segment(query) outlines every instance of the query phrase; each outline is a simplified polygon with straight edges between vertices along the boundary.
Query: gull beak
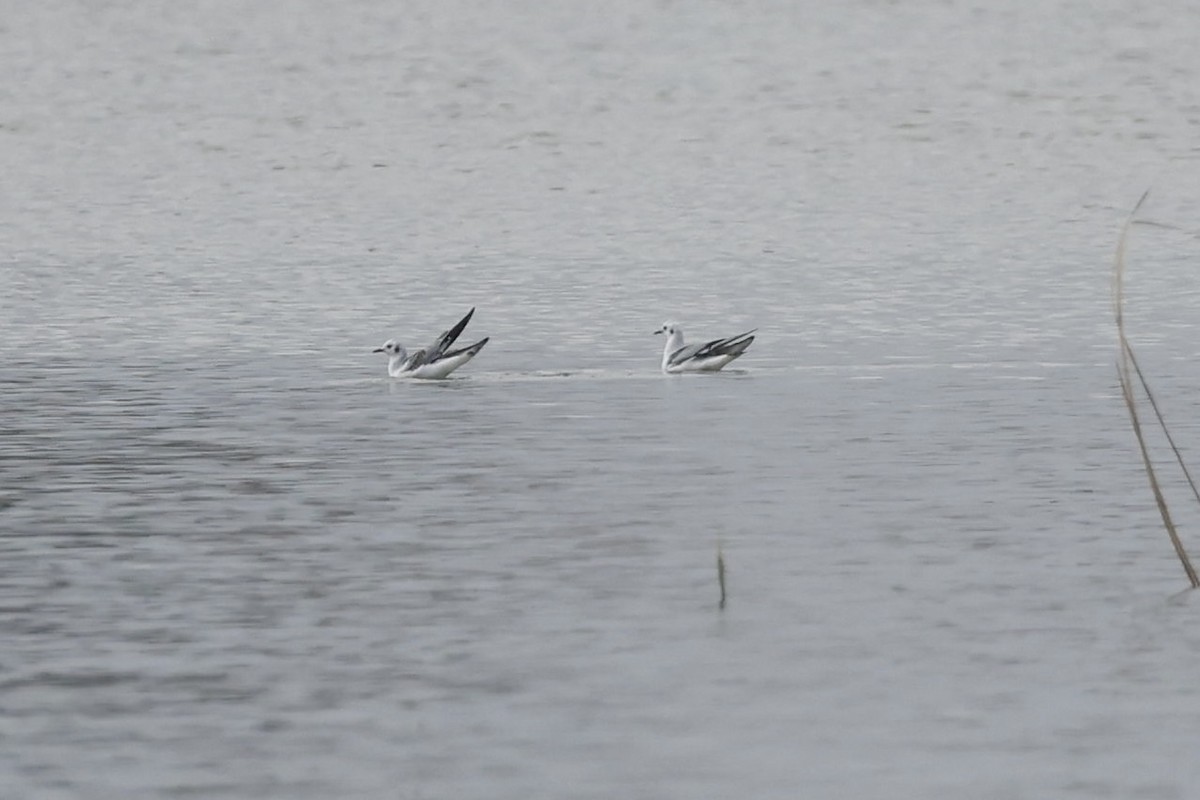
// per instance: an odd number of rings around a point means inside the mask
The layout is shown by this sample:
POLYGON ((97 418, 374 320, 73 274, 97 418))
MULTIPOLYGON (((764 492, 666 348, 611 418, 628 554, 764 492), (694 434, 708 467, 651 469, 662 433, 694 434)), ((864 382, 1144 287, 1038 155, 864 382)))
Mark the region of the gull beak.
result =
POLYGON ((663 332, 662 329, 658 329, 653 332, 655 335, 660 334, 663 332))
POLYGON ((381 347, 377 348, 376 348, 371 352, 376 353, 378 353, 387 352, 381 347))

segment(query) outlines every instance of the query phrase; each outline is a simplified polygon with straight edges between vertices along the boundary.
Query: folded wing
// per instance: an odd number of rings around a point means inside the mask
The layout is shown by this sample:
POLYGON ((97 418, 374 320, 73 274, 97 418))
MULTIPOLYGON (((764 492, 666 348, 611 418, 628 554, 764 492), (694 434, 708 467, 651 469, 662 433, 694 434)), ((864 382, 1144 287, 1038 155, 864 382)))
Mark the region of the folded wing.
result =
POLYGON ((686 361, 694 359, 699 360, 720 356, 737 356, 743 353, 754 340, 755 329, 733 337, 714 340, 702 344, 688 345, 681 348, 670 355, 668 364, 672 366, 681 364, 686 361))

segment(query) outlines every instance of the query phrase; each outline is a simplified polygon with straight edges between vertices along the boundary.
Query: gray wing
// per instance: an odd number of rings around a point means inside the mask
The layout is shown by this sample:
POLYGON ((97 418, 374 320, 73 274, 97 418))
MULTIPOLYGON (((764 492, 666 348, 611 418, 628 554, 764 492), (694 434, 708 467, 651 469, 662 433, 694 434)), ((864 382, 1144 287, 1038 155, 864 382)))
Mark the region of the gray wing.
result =
POLYGON ((737 336, 714 340, 701 344, 687 345, 672 353, 668 361, 668 365, 677 365, 692 359, 702 360, 711 357, 726 355, 731 356, 737 356, 744 352, 754 340, 755 329, 737 336))
POLYGON ((468 313, 452 328, 442 333, 434 343, 424 351, 423 360, 419 363, 431 363, 443 357, 448 349, 459 337, 472 317, 475 310, 473 306, 468 313))
POLYGON ((668 361, 668 365, 677 365, 692 358, 701 350, 707 346, 707 344, 695 344, 691 345, 686 345, 670 354, 668 361))
POLYGON ((402 368, 406 371, 411 371, 433 360, 428 358, 428 352, 424 349, 419 349, 408 356, 402 368))

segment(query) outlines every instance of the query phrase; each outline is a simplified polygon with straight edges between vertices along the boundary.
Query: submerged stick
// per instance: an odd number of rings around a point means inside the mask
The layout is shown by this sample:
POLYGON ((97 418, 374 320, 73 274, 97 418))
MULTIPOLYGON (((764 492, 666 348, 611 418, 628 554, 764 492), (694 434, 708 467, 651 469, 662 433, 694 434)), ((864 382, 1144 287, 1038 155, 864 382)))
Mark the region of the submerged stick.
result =
POLYGON ((717 542, 717 573, 720 592, 719 609, 723 610, 726 605, 726 587, 725 574, 726 570, 720 541, 717 542))
POLYGON ((1200 579, 1191 563, 1172 518, 1152 463, 1137 409, 1133 376, 1135 371, 1144 391, 1149 399, 1160 426, 1169 441, 1194 493, 1200 499, 1195 486, 1169 431, 1137 361, 1126 334, 1123 311, 1125 257, 1128 233, 1136 215, 1149 194, 1148 190, 1138 201, 1122 228, 1115 257, 1113 285, 1113 298, 1119 345, 1118 375, 1124 401, 1127 408, 1147 476, 1165 528, 1192 587, 1200 589, 1200 579))

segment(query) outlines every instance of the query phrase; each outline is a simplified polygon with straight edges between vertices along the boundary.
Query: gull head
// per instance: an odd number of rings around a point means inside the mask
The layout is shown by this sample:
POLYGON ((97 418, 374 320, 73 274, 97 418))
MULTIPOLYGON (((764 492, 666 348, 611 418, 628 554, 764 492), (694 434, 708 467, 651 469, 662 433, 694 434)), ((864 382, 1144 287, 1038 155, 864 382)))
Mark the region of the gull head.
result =
POLYGON ((665 321, 658 330, 654 331, 654 334, 665 334, 669 336, 675 335, 680 329, 677 323, 670 321, 665 321))
POLYGON ((394 357, 398 356, 402 358, 406 356, 406 349, 393 339, 390 339, 380 347, 376 348, 373 352, 378 353, 385 353, 390 357, 394 357))

